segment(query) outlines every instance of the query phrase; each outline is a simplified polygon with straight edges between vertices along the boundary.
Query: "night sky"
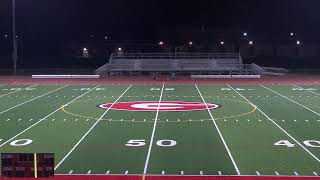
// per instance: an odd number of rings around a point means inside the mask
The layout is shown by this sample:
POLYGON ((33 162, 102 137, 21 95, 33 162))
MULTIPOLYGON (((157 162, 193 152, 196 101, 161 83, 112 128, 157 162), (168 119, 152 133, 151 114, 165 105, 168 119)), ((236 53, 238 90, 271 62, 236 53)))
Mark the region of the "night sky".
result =
MULTIPOLYGON (((127 40, 149 40, 156 39, 159 29, 165 28, 168 29, 181 28, 188 32, 188 28, 199 28, 203 27, 214 28, 230 28, 243 29, 249 31, 264 31, 276 33, 282 31, 296 31, 306 33, 317 33, 320 29, 320 0, 205 0, 195 0, 191 1, 173 0, 17 0, 17 22, 18 34, 35 41, 41 41, 47 39, 60 39, 75 38, 92 34, 103 36, 107 35, 116 40, 124 39, 127 40)), ((0 34, 11 32, 11 7, 10 0, 0 0, 0 34)))

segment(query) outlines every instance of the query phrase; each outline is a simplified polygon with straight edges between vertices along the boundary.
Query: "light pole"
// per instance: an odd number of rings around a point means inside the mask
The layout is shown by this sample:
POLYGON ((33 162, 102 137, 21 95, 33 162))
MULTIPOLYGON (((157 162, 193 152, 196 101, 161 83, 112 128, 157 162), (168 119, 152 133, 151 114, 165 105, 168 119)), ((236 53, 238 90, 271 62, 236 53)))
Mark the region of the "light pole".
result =
POLYGON ((13 35, 12 33, 13 41, 13 50, 12 57, 13 61, 14 75, 16 75, 17 71, 17 59, 18 61, 17 49, 16 32, 16 24, 15 7, 15 0, 12 0, 12 11, 13 23, 12 21, 13 25, 12 24, 13 28, 13 35))

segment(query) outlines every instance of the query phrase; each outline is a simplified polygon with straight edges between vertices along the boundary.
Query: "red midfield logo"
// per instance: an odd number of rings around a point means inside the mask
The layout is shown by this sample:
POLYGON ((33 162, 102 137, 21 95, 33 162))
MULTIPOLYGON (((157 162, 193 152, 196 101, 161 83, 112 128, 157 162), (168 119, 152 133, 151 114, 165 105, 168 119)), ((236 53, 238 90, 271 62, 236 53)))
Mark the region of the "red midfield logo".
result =
POLYGON ((160 102, 160 105, 158 102, 152 101, 139 101, 135 102, 122 102, 116 103, 112 105, 112 103, 102 104, 98 106, 101 108, 107 109, 109 108, 113 110, 132 111, 157 111, 159 108, 159 111, 169 111, 173 112, 182 111, 193 111, 211 109, 215 109, 220 107, 219 105, 215 104, 207 103, 207 104, 200 102, 190 102, 172 101, 168 101, 160 102))

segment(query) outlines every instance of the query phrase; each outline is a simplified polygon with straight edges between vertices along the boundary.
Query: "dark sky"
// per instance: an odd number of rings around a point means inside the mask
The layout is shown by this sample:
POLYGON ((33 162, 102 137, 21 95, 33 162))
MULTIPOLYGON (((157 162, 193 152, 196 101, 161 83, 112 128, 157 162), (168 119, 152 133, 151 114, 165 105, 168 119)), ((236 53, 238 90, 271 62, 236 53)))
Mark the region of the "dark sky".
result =
MULTIPOLYGON (((75 37, 90 34, 102 35, 106 34, 110 36, 114 39, 141 39, 145 40, 154 38, 156 32, 163 28, 172 29, 177 27, 190 28, 201 28, 201 26, 216 28, 231 28, 246 29, 249 31, 265 31, 272 32, 293 30, 308 33, 318 32, 320 29, 320 0, 188 0, 83 0, 17 0, 17 19, 18 33, 25 37, 34 39, 55 38, 75 37)), ((0 34, 6 33, 11 31, 11 9, 10 0, 0 0, 0 34)))

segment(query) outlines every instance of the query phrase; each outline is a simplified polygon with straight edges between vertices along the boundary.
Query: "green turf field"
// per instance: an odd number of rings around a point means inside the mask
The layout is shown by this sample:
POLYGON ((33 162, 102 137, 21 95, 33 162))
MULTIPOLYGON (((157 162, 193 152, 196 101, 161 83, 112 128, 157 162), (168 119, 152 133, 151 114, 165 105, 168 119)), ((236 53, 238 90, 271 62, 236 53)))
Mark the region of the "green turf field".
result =
POLYGON ((148 84, 72 85, 0 84, 0 152, 24 152, 41 153, 50 152, 55 153, 55 169, 57 174, 139 174, 194 175, 301 175, 315 176, 320 174, 320 86, 312 85, 281 85, 217 84, 213 85, 205 84, 148 84), (135 111, 113 110, 113 105, 122 102, 135 102, 144 101, 157 103, 156 110, 150 111, 135 111), (190 111, 170 111, 160 110, 160 103, 175 102, 199 102, 205 105, 205 109, 190 111), (107 103, 111 103, 112 107, 103 109, 98 106, 107 103), (207 104, 218 104, 220 108, 210 109, 207 104))

